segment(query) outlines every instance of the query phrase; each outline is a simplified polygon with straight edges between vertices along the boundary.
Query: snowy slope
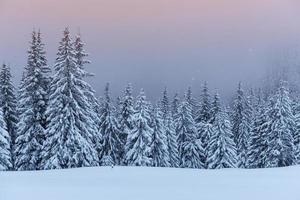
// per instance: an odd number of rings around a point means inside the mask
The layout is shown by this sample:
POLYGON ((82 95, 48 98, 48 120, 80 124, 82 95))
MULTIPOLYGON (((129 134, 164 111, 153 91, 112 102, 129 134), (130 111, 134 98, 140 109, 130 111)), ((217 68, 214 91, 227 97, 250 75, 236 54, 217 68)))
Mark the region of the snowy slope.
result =
POLYGON ((300 166, 296 167, 255 170, 228 169, 222 170, 205 170, 183 169, 157 168, 127 167, 117 167, 113 168, 107 167, 47 171, 27 172, 0 172, 0 200, 91 200, 95 199, 104 200, 161 200, 163 199, 178 200, 258 200, 262 199, 269 200, 296 200, 300 199, 300 166))

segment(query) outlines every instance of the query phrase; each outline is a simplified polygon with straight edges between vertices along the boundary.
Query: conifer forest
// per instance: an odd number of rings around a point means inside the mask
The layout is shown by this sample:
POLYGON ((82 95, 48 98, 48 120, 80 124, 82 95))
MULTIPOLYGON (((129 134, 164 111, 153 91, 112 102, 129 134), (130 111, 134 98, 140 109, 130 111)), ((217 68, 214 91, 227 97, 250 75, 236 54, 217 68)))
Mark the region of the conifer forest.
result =
POLYGON ((88 79, 98 75, 89 73, 86 69, 90 62, 81 35, 72 35, 66 27, 58 47, 55 61, 48 61, 43 36, 40 31, 33 31, 27 54, 27 64, 24 68, 21 81, 17 84, 13 83, 10 65, 4 63, 1 68, 0 81, 0 171, 18 171, 60 169, 101 166, 140 166, 209 169, 230 168, 270 168, 296 165, 300 163, 300 108, 299 97, 285 78, 276 80, 267 90, 264 86, 253 88, 246 87, 243 82, 236 82, 236 91, 229 102, 223 100, 216 90, 209 90, 209 82, 204 81, 198 88, 202 95, 194 95, 191 86, 182 94, 169 95, 168 87, 162 85, 161 97, 154 102, 147 99, 147 92, 139 88, 134 88, 132 84, 124 85, 124 91, 116 97, 111 95, 109 82, 106 84, 102 95, 98 97, 88 79), (137 96, 132 95, 134 90, 140 90, 137 96))

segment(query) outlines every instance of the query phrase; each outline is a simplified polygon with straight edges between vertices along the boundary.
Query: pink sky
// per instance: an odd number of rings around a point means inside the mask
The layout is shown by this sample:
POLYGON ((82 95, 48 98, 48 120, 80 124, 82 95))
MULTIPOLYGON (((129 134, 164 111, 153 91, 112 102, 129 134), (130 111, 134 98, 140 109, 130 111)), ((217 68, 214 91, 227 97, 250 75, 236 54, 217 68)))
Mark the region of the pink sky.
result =
MULTIPOLYGON (((0 0, 0 62, 3 60, 10 63, 14 66, 14 72, 18 78, 22 68, 26 63, 26 51, 33 27, 42 29, 47 47, 50 64, 53 63, 58 42, 64 27, 68 25, 75 34, 80 28, 93 62, 91 70, 97 72, 102 69, 102 75, 99 75, 99 80, 94 80, 95 84, 103 85, 105 81, 121 80, 121 76, 114 72, 123 68, 128 81, 134 82, 143 87, 154 87, 153 82, 162 87, 163 84, 176 86, 182 89, 178 82, 185 86, 193 84, 195 79, 199 81, 204 79, 211 80, 213 87, 217 87, 229 83, 231 87, 236 81, 231 78, 229 71, 235 71, 238 77, 247 78, 245 74, 253 76, 258 76, 258 69, 262 67, 266 51, 286 45, 294 44, 298 39, 300 42, 300 15, 299 9, 300 3, 296 0, 139 0, 15 0, 0 0), (174 73, 182 75, 162 82, 163 77, 167 76, 170 70, 174 73), (127 71, 136 71, 134 75, 126 74, 127 71), (150 75, 157 78, 144 81, 150 75), (215 76, 216 71, 225 77, 215 76), (155 73, 159 68, 160 74, 155 73)), ((119 89, 124 84, 122 83, 115 85, 119 89)))

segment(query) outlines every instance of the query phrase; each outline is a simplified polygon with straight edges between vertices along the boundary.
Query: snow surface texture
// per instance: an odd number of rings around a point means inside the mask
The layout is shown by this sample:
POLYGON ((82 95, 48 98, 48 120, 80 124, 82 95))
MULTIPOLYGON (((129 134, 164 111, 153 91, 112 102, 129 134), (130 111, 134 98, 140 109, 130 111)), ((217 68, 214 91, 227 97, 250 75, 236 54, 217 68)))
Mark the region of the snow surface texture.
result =
POLYGON ((295 200, 300 199, 299 181, 300 179, 300 166, 283 168, 243 170, 239 169, 206 170, 192 169, 158 168, 134 167, 105 167, 85 168, 61 170, 42 171, 20 172, 0 172, 0 200, 92 200, 96 199, 111 200, 212 200, 259 200, 263 199, 276 200, 284 200, 282 199, 295 200))

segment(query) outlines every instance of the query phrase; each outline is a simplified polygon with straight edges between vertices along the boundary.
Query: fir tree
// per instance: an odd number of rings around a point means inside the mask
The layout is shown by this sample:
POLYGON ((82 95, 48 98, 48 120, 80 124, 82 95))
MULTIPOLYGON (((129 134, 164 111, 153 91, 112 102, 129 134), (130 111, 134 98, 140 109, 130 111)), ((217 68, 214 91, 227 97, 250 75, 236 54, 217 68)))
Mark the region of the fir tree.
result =
POLYGON ((163 116, 163 112, 160 111, 160 108, 156 108, 154 112, 153 123, 152 127, 153 129, 152 140, 151 145, 151 149, 152 165, 156 167, 165 167, 170 166, 170 161, 168 149, 167 140, 166 129, 164 125, 163 116))
POLYGON ((250 106, 244 95, 244 93, 241 87, 241 83, 239 83, 236 98, 234 102, 233 113, 233 124, 232 131, 234 136, 234 140, 236 144, 238 156, 239 156, 239 167, 244 168, 248 167, 247 166, 247 162, 249 141, 249 137, 251 129, 251 113, 250 106))
MULTIPOLYGON (((127 139, 128 136, 131 132, 133 128, 133 117, 134 113, 133 102, 132 89, 132 85, 130 84, 128 84, 125 89, 123 96, 120 103, 120 107, 119 120, 121 135, 121 140, 124 146, 125 146, 127 139)), ((122 153, 122 158, 124 158, 125 150, 122 153)))
POLYGON ((136 103, 133 116, 133 128, 129 135, 128 135, 126 144, 125 149, 126 154, 125 157, 125 163, 130 166, 150 166, 152 162, 150 157, 151 151, 151 144, 153 132, 151 125, 151 115, 150 111, 149 104, 146 100, 146 97, 143 90, 141 90, 136 103))
POLYGON ((172 103, 171 108, 172 113, 172 117, 175 117, 177 115, 179 106, 180 104, 180 100, 178 94, 179 93, 175 93, 172 103))
MULTIPOLYGON (((178 147, 176 134, 175 130, 175 126, 172 117, 171 107, 169 101, 168 93, 166 87, 163 92, 163 96, 160 102, 160 109, 162 113, 162 117, 163 123, 166 133, 166 140, 169 159, 169 166, 173 167, 177 167, 179 166, 178 147)), ((177 113, 178 109, 179 100, 177 94, 176 94, 174 98, 173 105, 174 114, 177 113)))
POLYGON ((210 121, 208 121, 212 124, 214 123, 216 116, 220 110, 220 98, 218 93, 216 92, 213 98, 212 104, 211 106, 210 117, 210 121))
POLYGON ((200 108, 197 113, 197 117, 195 119, 196 123, 200 123, 200 122, 204 123, 208 123, 210 119, 211 112, 210 99, 208 91, 207 83, 205 81, 203 88, 201 96, 200 108))
POLYGON ((10 147, 10 136, 6 129, 6 124, 3 118, 2 108, 1 110, 0 108, 0 171, 13 169, 12 168, 12 163, 10 147))
MULTIPOLYGON (((74 46, 74 53, 75 61, 77 65, 80 69, 78 71, 82 77, 83 78, 85 78, 93 76, 95 74, 90 73, 85 70, 86 66, 86 65, 91 63, 88 59, 87 61, 88 53, 87 54, 84 48, 85 44, 82 40, 80 34, 78 34, 75 39, 74 46)), ((95 96, 95 92, 91 86, 85 82, 83 82, 83 84, 78 83, 78 84, 86 97, 90 108, 89 114, 96 124, 99 125, 99 113, 100 105, 97 98, 95 96)))
POLYGON ((291 101, 289 97, 288 91, 285 87, 283 82, 274 96, 271 100, 269 108, 267 112, 268 118, 268 122, 267 142, 268 146, 266 152, 266 167, 280 167, 287 166, 295 164, 296 161, 294 149, 295 150, 292 130, 295 125, 294 117, 292 113, 291 105, 291 101))
POLYGON ((49 106, 47 110, 47 115, 50 122, 46 130, 47 138, 45 142, 42 154, 43 160, 43 168, 48 169, 67 168, 89 166, 94 166, 98 164, 98 157, 94 145, 97 140, 97 128, 92 118, 91 120, 89 113, 91 110, 88 103, 88 99, 82 90, 83 86, 89 85, 83 81, 83 74, 80 69, 77 65, 75 57, 75 53, 72 41, 68 29, 65 29, 63 38, 60 43, 54 68, 55 70, 55 74, 51 82, 50 91, 49 106))
POLYGON ((179 167, 180 162, 179 161, 179 156, 177 139, 177 135, 175 131, 175 124, 172 118, 171 112, 168 112, 164 125, 165 125, 167 140, 167 145, 170 163, 170 167, 179 167))
POLYGON ((191 104, 186 100, 185 101, 181 103, 178 113, 175 118, 176 128, 176 132, 178 135, 178 139, 177 139, 179 151, 180 162, 180 166, 182 167, 199 168, 203 166, 203 163, 201 163, 201 153, 203 152, 199 143, 199 142, 196 137, 197 135, 196 125, 192 116, 191 104))
POLYGON ((32 39, 28 53, 28 59, 23 78, 19 93, 20 94, 19 99, 20 102, 18 110, 20 116, 20 120, 18 124, 18 136, 16 140, 16 149, 17 154, 15 167, 19 170, 36 170, 40 168, 41 157, 40 156, 45 137, 46 119, 46 114, 45 114, 48 102, 48 74, 50 70, 47 65, 40 33, 32 32, 32 39))
POLYGON ((18 121, 17 112, 16 105, 17 107, 17 100, 15 94, 15 89, 12 82, 12 76, 10 71, 10 67, 3 63, 2 68, 0 74, 0 108, 2 109, 3 115, 3 119, 7 127, 7 131, 9 135, 10 139, 10 148, 12 159, 12 164, 13 164, 12 168, 14 168, 15 156, 14 152, 15 150, 15 141, 17 134, 17 127, 16 125, 18 121))
POLYGON ((232 168, 237 166, 237 156, 236 147, 233 139, 233 135, 231 130, 231 126, 230 122, 226 113, 226 111, 219 111, 216 116, 214 121, 212 134, 209 140, 208 150, 209 148, 208 155, 207 164, 208 168, 212 169, 225 168, 232 168))
POLYGON ((267 143, 267 132, 269 127, 268 124, 268 118, 266 114, 265 110, 261 105, 255 118, 255 120, 253 124, 253 128, 250 134, 249 142, 248 159, 248 167, 251 168, 261 168, 265 167, 266 163, 266 152, 268 144, 267 143))
POLYGON ((211 126, 210 122, 211 118, 211 108, 208 90, 207 84, 205 81, 202 92, 201 97, 200 107, 197 113, 197 117, 195 119, 197 126, 198 137, 201 142, 201 145, 203 150, 203 154, 201 158, 201 162, 204 164, 204 168, 207 168, 208 144, 209 138, 211 134, 211 126))
POLYGON ((109 84, 107 84, 105 88, 105 92, 104 97, 105 98, 100 118, 100 126, 99 130, 102 137, 102 148, 100 152, 100 158, 102 165, 111 165, 112 163, 115 165, 120 163, 122 158, 123 146, 122 140, 121 140, 120 136, 121 136, 118 122, 116 116, 115 109, 111 103, 111 99, 109 95, 109 84), (109 160, 107 159, 110 158, 109 160))
POLYGON ((197 126, 198 135, 203 153, 201 155, 201 162, 203 163, 203 167, 206 168, 208 168, 208 163, 209 149, 209 142, 211 135, 212 137, 213 131, 213 127, 211 123, 199 123, 197 126))

